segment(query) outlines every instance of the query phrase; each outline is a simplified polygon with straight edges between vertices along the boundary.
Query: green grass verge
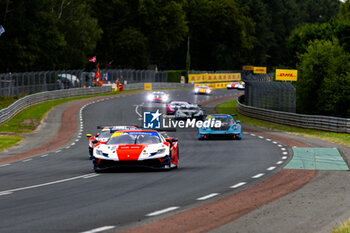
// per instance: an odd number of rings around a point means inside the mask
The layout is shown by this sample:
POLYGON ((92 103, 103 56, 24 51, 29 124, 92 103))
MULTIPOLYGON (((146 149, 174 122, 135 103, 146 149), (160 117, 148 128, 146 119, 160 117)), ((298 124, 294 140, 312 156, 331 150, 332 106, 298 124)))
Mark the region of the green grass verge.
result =
POLYGON ((3 123, 0 127, 0 132, 24 133, 32 132, 37 127, 40 122, 49 111, 54 107, 61 104, 69 102, 75 100, 90 98, 94 97, 116 95, 122 93, 138 92, 136 91, 125 91, 123 92, 116 92, 94 95, 74 97, 63 99, 54 100, 41 103, 31 106, 23 110, 17 114, 9 121, 3 123))
POLYGON ((0 109, 6 108, 7 107, 19 99, 25 96, 23 95, 19 95, 21 96, 7 97, 0 97, 0 109))
POLYGON ((275 130, 293 134, 302 136, 307 137, 325 140, 331 142, 348 146, 350 146, 350 134, 342 133, 337 133, 321 131, 314 130, 282 125, 268 122, 267 121, 259 120, 239 114, 237 108, 237 100, 232 100, 220 104, 216 107, 216 111, 219 113, 233 114, 237 114, 237 119, 241 120, 242 123, 245 124, 262 128, 269 130, 275 130))
POLYGON ((348 220, 348 221, 338 226, 332 230, 332 233, 350 233, 350 220, 348 220))
POLYGON ((11 147, 17 144, 22 140, 22 136, 18 135, 10 135, 12 136, 6 135, 0 135, 0 151, 2 151, 7 148, 11 147))

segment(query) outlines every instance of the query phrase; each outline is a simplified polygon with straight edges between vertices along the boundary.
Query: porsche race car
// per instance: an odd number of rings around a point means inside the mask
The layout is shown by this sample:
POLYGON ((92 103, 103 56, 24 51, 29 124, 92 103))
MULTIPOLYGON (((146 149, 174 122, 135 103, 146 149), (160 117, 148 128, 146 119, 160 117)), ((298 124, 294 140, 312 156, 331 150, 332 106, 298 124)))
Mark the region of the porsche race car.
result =
POLYGON ((218 137, 218 136, 231 138, 234 139, 238 139, 238 140, 242 139, 242 130, 241 125, 239 120, 235 121, 232 115, 224 114, 214 114, 212 115, 208 115, 205 120, 206 121, 220 121, 220 126, 208 127, 204 127, 198 128, 198 139, 200 140, 204 139, 208 139, 211 137, 218 137))
POLYGON ((177 168, 179 159, 178 148, 178 140, 175 138, 165 138, 161 134, 154 130, 126 130, 115 132, 105 144, 94 141, 95 145, 93 152, 93 165, 95 172, 97 172, 114 167, 120 167, 139 166, 162 169, 166 169, 177 168))
POLYGON ((96 128, 101 130, 93 136, 92 134, 86 134, 86 135, 89 139, 89 151, 90 158, 91 160, 93 154, 93 150, 94 144, 92 143, 95 139, 96 140, 101 143, 106 143, 110 136, 115 132, 121 130, 125 130, 132 129, 134 130, 138 128, 135 126, 96 126, 98 127, 96 128))

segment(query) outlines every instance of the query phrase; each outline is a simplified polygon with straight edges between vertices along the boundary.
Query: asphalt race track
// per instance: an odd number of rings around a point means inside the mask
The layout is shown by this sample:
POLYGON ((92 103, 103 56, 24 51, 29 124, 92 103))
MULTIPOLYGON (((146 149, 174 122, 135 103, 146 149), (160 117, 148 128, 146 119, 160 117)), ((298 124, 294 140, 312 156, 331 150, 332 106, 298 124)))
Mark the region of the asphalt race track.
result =
MULTIPOLYGON (((270 173, 276 173, 285 162, 276 165, 287 152, 283 145, 248 134, 244 134, 242 140, 222 140, 198 141, 196 131, 180 130, 167 134, 179 139, 180 160, 178 169, 167 171, 157 171, 145 169, 121 169, 99 174, 95 174, 92 169, 92 165, 88 155, 88 141, 84 134, 89 133, 96 133, 96 125, 132 125, 139 124, 136 112, 137 105, 143 104, 146 99, 146 93, 140 93, 132 96, 112 99, 87 105, 82 111, 81 125, 82 130, 75 142, 59 150, 25 160, 15 162, 7 166, 0 166, 0 232, 82 232, 106 226, 114 226, 113 231, 127 227, 158 214, 157 210, 166 210, 170 207, 175 207, 168 210, 180 210, 220 194, 230 194, 238 191, 242 182, 254 184, 267 178, 270 173)), ((168 91, 171 99, 186 100, 197 103, 213 98, 240 92, 236 90, 214 90, 212 96, 196 96, 189 90, 168 91)))

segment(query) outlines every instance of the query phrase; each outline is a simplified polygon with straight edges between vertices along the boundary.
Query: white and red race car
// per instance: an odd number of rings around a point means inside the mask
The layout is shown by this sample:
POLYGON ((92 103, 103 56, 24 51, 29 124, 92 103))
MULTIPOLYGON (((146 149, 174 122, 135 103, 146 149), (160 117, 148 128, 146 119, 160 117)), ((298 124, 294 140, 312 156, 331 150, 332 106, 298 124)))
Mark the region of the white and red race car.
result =
POLYGON ((132 130, 139 129, 135 126, 97 126, 97 130, 98 128, 100 131, 94 135, 90 134, 86 134, 87 138, 89 138, 89 153, 90 159, 92 159, 93 151, 94 143, 93 145, 92 141, 96 140, 101 143, 106 143, 112 134, 117 131, 122 130, 132 130))
POLYGON ((162 169, 166 169, 177 168, 179 156, 178 153, 178 143, 176 138, 164 138, 161 134, 154 130, 125 130, 123 131, 119 131, 114 133, 105 144, 100 143, 96 140, 92 142, 97 144, 95 144, 93 152, 93 164, 95 172, 97 172, 114 167, 122 167, 139 166, 162 169))

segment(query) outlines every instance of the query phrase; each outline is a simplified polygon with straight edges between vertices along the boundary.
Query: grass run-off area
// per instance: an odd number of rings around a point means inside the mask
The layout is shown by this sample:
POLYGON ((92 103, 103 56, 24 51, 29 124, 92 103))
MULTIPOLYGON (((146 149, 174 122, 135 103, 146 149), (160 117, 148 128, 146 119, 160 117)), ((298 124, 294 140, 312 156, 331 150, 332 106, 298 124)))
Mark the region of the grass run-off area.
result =
POLYGON ((23 138, 22 133, 29 133, 36 129, 40 122, 52 108, 58 105, 69 102, 75 100, 83 99, 101 96, 105 96, 114 95, 122 93, 138 92, 136 91, 125 91, 123 92, 114 92, 95 95, 84 96, 74 97, 63 99, 54 100, 41 103, 31 106, 23 110, 17 114, 10 120, 0 125, 0 151, 13 146, 19 143, 23 138), (7 135, 9 133, 12 135, 7 135))
POLYGON ((280 131, 302 136, 311 138, 315 138, 343 145, 350 146, 350 134, 342 133, 337 133, 321 131, 290 126, 288 126, 267 122, 268 121, 259 120, 239 114, 237 108, 237 100, 232 100, 220 104, 216 107, 216 111, 219 113, 233 114, 237 114, 236 119, 241 120, 241 123, 262 128, 264 129, 280 131))
POLYGON ((350 220, 348 220, 348 221, 336 227, 332 230, 332 233, 350 233, 350 220))

